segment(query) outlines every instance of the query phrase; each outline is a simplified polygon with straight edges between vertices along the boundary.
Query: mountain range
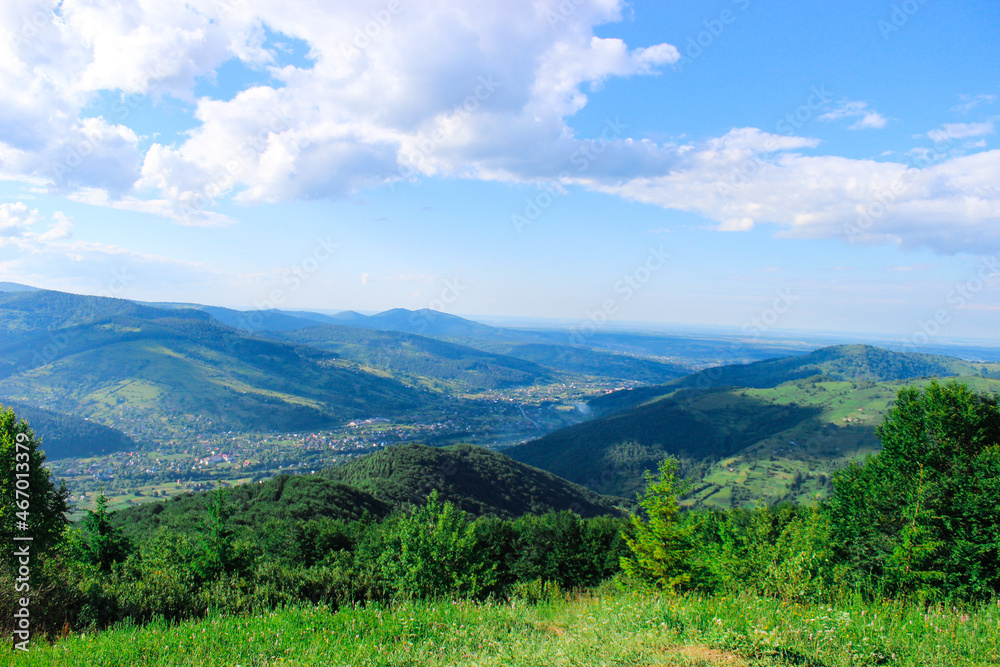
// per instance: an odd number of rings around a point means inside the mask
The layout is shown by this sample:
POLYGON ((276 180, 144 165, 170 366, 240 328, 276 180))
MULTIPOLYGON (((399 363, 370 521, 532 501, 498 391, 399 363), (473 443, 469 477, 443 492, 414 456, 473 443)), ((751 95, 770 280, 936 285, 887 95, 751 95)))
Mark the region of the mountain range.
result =
POLYGON ((192 304, 152 304, 164 306, 197 308, 225 324, 249 332, 277 334, 280 339, 314 345, 336 352, 351 360, 385 370, 423 376, 473 389, 485 389, 551 380, 553 371, 646 382, 660 382, 685 375, 690 369, 685 365, 646 358, 640 354, 587 347, 573 343, 566 334, 493 327, 456 316, 427 309, 414 311, 398 308, 371 315, 346 310, 332 315, 311 312, 270 310, 244 311, 192 304), (456 368, 454 360, 468 362, 456 368), (401 343, 395 350, 392 343, 401 343), (417 351, 418 361, 411 353, 417 351))
POLYGON ((658 386, 650 386, 624 392, 618 392, 594 399, 588 403, 593 409, 604 412, 633 406, 682 388, 706 389, 716 387, 773 388, 783 383, 818 376, 828 379, 876 382, 903 380, 926 377, 970 376, 984 373, 985 364, 939 355, 892 351, 869 345, 856 344, 828 346, 800 355, 764 360, 748 364, 739 364, 714 367, 681 377, 658 386))
POLYGON ((212 431, 237 429, 276 430, 319 428, 373 414, 398 415, 433 403, 437 397, 387 376, 370 372, 319 349, 250 335, 227 326, 197 309, 161 309, 124 300, 81 296, 49 291, 0 293, 0 394, 12 400, 113 424, 134 421, 154 430, 161 425, 167 430, 191 427, 212 431))
MULTIPOLYGON (((343 427, 350 420, 378 416, 412 423, 425 414, 464 410, 461 393, 561 387, 596 380, 648 384, 592 398, 586 406, 561 406, 585 421, 504 450, 503 454, 532 468, 505 468, 495 454, 478 449, 449 450, 447 461, 443 450, 401 447, 324 472, 321 478, 372 496, 378 503, 396 504, 438 479, 436 471, 453 465, 466 472, 443 481, 450 498, 466 498, 468 512, 516 513, 565 506, 567 498, 588 513, 610 506, 599 494, 627 498, 642 486, 643 475, 667 455, 679 456, 696 488, 695 501, 725 506, 765 495, 803 500, 822 492, 835 468, 878 449, 874 429, 901 384, 926 382, 931 377, 959 377, 981 389, 993 390, 1000 365, 861 345, 830 346, 798 354, 688 372, 677 351, 697 349, 697 359, 721 349, 716 339, 597 332, 586 345, 566 343, 566 332, 495 327, 437 312, 396 309, 373 315, 346 312, 333 315, 296 311, 243 311, 193 304, 153 304, 43 290, 0 282, 0 395, 37 428, 52 459, 134 449, 137 439, 152 441, 225 432, 305 431, 343 427)), ((799 343, 772 343, 746 349, 745 355, 771 357, 799 343)))
POLYGON ((120 299, 77 295, 6 283, 0 294, 0 397, 60 414, 90 419, 114 427, 126 424, 134 435, 156 439, 187 432, 304 430, 331 427, 364 416, 398 417, 438 405, 444 392, 481 391, 568 381, 565 373, 661 382, 684 374, 684 366, 601 351, 515 342, 535 334, 513 333, 441 313, 397 309, 369 317, 351 312, 333 316, 307 312, 249 311, 185 304, 149 304, 120 299), (453 342, 480 334, 480 348, 504 342, 509 355, 453 342), (393 329, 426 330, 439 338, 393 329))

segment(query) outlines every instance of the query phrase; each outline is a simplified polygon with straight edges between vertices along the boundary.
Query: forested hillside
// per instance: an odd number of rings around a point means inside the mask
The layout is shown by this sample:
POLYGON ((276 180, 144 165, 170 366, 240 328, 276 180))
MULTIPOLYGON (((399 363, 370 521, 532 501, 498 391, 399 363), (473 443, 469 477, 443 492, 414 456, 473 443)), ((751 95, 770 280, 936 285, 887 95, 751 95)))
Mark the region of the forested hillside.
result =
POLYGON ((149 540, 159 529, 167 529, 192 536, 205 528, 208 515, 214 512, 215 519, 223 523, 227 531, 238 532, 245 528, 259 534, 274 533, 274 539, 279 539, 292 526, 305 522, 329 519, 347 522, 359 520, 363 517, 382 518, 391 513, 390 505, 357 488, 318 476, 306 475, 296 476, 280 475, 265 482, 245 484, 216 492, 200 492, 175 496, 163 502, 155 502, 121 510, 112 514, 112 523, 131 541, 149 540))
POLYGON ((289 342, 308 345, 335 353, 340 357, 362 365, 390 371, 397 377, 407 377, 415 383, 421 378, 429 378, 462 389, 492 389, 553 381, 552 369, 522 359, 488 352, 410 333, 330 325, 321 325, 284 332, 280 338, 289 342))
POLYGON ((550 433, 542 438, 504 450, 511 456, 602 492, 629 496, 642 486, 644 471, 652 470, 665 455, 679 457, 695 491, 687 501, 716 508, 751 504, 760 498, 813 502, 829 493, 833 472, 878 450, 875 429, 903 384, 902 377, 924 387, 934 374, 968 373, 961 379, 986 392, 1000 390, 1000 382, 990 379, 1000 367, 940 356, 896 353, 867 346, 833 346, 803 356, 709 369, 660 386, 613 392, 590 402, 604 416, 550 433), (751 384, 732 386, 737 381, 751 384))
POLYGON ((551 511, 570 510, 584 517, 621 514, 614 504, 625 499, 603 497, 584 487, 570 483, 553 474, 515 461, 503 454, 472 445, 455 445, 439 448, 413 444, 398 446, 354 460, 342 466, 327 469, 319 473, 324 477, 354 486, 389 504, 397 506, 420 503, 430 491, 436 490, 442 499, 475 516, 492 515, 509 518, 527 514, 543 514, 551 511))
POLYGON ((805 354, 761 361, 748 364, 739 364, 714 367, 673 380, 660 386, 646 387, 602 396, 590 402, 592 408, 605 413, 630 407, 682 388, 706 389, 717 387, 772 388, 784 383, 811 378, 867 382, 884 382, 919 378, 980 375, 983 371, 1000 376, 1000 365, 976 363, 945 356, 892 351, 868 345, 838 345, 825 347, 805 354))
POLYGON ((223 430, 282 430, 319 428, 374 414, 393 415, 425 406, 434 400, 430 394, 339 359, 331 352, 250 336, 215 321, 208 314, 192 309, 159 309, 122 300, 41 291, 0 294, 0 322, 10 333, 0 344, 0 394, 21 402, 86 417, 109 424, 119 420, 139 422, 148 430, 167 433, 194 426, 212 432, 223 430))
POLYGON ((14 409, 16 413, 29 422, 40 437, 48 460, 54 460, 66 457, 90 456, 132 449, 137 445, 130 437, 115 429, 84 419, 14 402, 6 401, 6 407, 14 409))
MULTIPOLYGON (((965 385, 929 383, 925 389, 903 388, 876 432, 884 448, 878 455, 835 473, 830 501, 810 508, 786 503, 724 510, 682 509, 677 459, 665 458, 638 497, 639 510, 626 519, 611 513, 587 519, 574 510, 532 514, 548 508, 517 502, 473 519, 445 494, 466 505, 490 503, 532 472, 497 453, 469 448, 398 447, 313 476, 284 476, 219 492, 194 494, 109 515, 102 498, 80 524, 63 529, 64 502, 41 462, 36 437, 9 411, 0 413, 0 459, 12 460, 16 443, 34 477, 31 515, 33 583, 47 593, 32 600, 32 629, 54 638, 76 632, 115 638, 117 625, 171 638, 169 627, 201 618, 213 625, 265 617, 275 624, 299 610, 331 609, 331 623, 370 614, 371 633, 391 623, 426 632, 413 610, 420 600, 437 601, 448 609, 529 609, 539 601, 551 620, 553 605, 626 596, 613 624, 632 623, 634 637, 663 636, 665 617, 670 637, 706 638, 741 655, 775 658, 774 666, 791 664, 783 656, 823 655, 838 665, 885 664, 892 655, 908 655, 908 667, 922 666, 919 658, 944 649, 960 658, 955 664, 983 664, 996 642, 995 598, 1000 591, 996 545, 1000 523, 1000 417, 996 395, 978 394, 965 385), (653 614, 642 606, 651 595, 672 605, 653 614), (372 493, 328 478, 337 471, 372 493)), ((503 629, 507 642, 540 634, 537 625, 503 629)), ((532 493, 553 493, 537 480, 555 479, 539 471, 521 487, 532 493)), ((292 631, 298 640, 280 651, 292 655, 317 629, 292 631)), ((19 600, 0 594, 0 610, 11 620, 19 600)), ((0 480, 0 501, 12 504, 15 482, 0 480)), ((16 571, 7 563, 0 575, 12 591, 16 571)), ((8 516, 1 527, 8 538, 18 529, 8 516)), ((195 635, 169 641, 196 647, 195 635)), ((605 622, 590 615, 586 627, 605 622)), ((360 625, 350 646, 359 646, 360 625)))
POLYGON ((641 487, 644 471, 655 469, 656 463, 668 455, 688 460, 720 459, 734 454, 778 433, 800 425, 816 423, 821 412, 817 407, 772 403, 720 388, 692 396, 665 397, 632 409, 563 429, 526 444, 505 449, 505 453, 517 460, 552 472, 574 482, 617 495, 631 495, 641 487))

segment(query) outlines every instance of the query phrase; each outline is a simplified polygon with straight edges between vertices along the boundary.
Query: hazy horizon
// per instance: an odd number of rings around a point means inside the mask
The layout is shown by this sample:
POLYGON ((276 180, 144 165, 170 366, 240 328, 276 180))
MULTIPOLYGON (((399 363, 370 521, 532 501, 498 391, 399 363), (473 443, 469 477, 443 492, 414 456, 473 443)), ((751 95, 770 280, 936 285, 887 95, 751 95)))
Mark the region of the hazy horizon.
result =
MULTIPOLYGON (((558 332, 584 332, 588 337, 594 333, 613 334, 635 333, 682 337, 689 336, 717 335, 726 338, 798 342, 806 344, 805 350, 827 345, 850 344, 869 344, 903 351, 952 355, 967 359, 978 358, 974 356, 963 356, 963 348, 970 347, 1000 350, 1000 340, 992 338, 937 336, 916 342, 898 334, 889 333, 852 331, 834 331, 821 329, 745 328, 711 324, 608 320, 599 324, 590 319, 576 320, 553 317, 523 317, 473 313, 450 313, 434 311, 468 320, 501 328, 558 332)), ((368 310, 308 308, 273 309, 286 314, 309 313, 334 316, 341 313, 352 312, 367 316, 380 314, 394 309, 368 310)), ((184 305, 226 308, 248 313, 260 309, 239 307, 222 304, 172 301, 150 302, 139 302, 154 305, 184 305)), ((34 286, 20 284, 25 287, 40 289, 34 286)), ((92 294, 88 296, 107 296, 100 294, 92 294)))

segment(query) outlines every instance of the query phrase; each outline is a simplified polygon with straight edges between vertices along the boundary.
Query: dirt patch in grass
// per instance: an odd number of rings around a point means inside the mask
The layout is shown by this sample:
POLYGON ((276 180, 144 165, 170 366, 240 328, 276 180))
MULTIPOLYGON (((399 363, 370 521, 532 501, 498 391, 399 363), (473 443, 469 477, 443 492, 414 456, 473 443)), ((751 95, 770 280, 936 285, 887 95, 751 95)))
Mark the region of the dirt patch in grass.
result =
POLYGON ((565 628, 553 623, 535 623, 536 627, 541 631, 548 634, 553 634, 560 637, 565 635, 565 628))
POLYGON ((668 663, 652 663, 644 667, 713 667, 717 666, 734 667, 749 667, 750 663, 736 654, 699 645, 690 645, 688 646, 675 646, 664 648, 663 652, 669 654, 672 660, 668 663))

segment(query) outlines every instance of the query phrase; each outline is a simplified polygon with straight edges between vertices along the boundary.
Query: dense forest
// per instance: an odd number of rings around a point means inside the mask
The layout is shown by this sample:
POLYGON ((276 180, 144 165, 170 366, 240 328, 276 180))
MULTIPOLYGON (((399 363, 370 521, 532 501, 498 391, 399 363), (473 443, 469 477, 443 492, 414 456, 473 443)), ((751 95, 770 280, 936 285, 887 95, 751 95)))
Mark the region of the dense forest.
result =
POLYGON ((8 405, 23 419, 32 425, 34 431, 45 433, 42 445, 48 458, 53 460, 67 457, 88 456, 129 450, 135 447, 135 442, 127 435, 116 429, 82 418, 11 401, 7 401, 8 405))
MULTIPOLYGON (((528 443, 509 448, 504 452, 517 460, 551 471, 574 482, 602 488, 605 492, 619 494, 632 491, 645 470, 655 468, 657 462, 667 456, 684 459, 714 460, 731 455, 769 436, 815 418, 820 410, 810 406, 769 404, 750 397, 741 396, 727 397, 722 420, 717 414, 707 414, 694 410, 687 398, 670 396, 617 413, 559 430, 528 443)), ((703 401, 711 398, 711 394, 699 393, 698 398, 703 401)), ((723 390, 708 390, 724 397, 723 390)))

